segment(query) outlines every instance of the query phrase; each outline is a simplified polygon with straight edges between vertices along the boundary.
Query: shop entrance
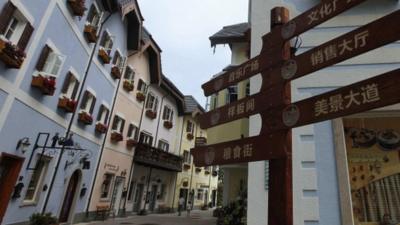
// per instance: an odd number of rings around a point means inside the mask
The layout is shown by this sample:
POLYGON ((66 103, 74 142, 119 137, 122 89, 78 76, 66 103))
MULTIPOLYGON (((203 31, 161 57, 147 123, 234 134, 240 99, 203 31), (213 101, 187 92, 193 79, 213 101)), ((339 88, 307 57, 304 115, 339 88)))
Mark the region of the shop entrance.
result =
POLYGON ((71 214, 74 210, 70 210, 74 207, 74 201, 76 197, 76 191, 78 187, 79 181, 81 176, 78 170, 76 170, 71 177, 69 182, 62 206, 60 214, 59 223, 68 222, 69 218, 70 218, 71 214))

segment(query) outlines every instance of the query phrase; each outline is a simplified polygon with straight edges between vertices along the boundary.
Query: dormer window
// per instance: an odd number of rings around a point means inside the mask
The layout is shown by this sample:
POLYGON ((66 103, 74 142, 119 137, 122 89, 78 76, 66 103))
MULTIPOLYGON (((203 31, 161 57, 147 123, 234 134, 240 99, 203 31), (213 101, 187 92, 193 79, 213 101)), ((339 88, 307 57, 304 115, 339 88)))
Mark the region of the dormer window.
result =
POLYGON ((112 50, 113 44, 112 36, 106 31, 104 31, 100 42, 99 52, 98 54, 103 63, 106 64, 110 63, 111 59, 110 55, 112 50))
POLYGON ((102 15, 101 15, 100 11, 96 5, 94 4, 92 4, 89 11, 87 18, 87 21, 85 25, 84 32, 86 37, 88 41, 92 43, 96 42, 98 33, 98 28, 100 24, 101 18, 102 15))
POLYGON ((121 77, 122 72, 124 64, 124 59, 121 55, 119 51, 117 50, 114 55, 112 64, 111 74, 114 79, 120 79, 121 77))

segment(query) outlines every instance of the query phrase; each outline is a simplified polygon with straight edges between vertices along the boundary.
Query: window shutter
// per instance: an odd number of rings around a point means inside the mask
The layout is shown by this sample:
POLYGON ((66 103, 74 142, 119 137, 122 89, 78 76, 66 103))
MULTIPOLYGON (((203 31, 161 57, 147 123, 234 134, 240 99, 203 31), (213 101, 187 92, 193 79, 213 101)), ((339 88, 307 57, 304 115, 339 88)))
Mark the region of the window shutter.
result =
POLYGON ((92 114, 93 114, 94 107, 96 102, 96 98, 93 96, 92 95, 93 100, 89 111, 91 115, 92 114))
POLYGON ((99 111, 97 117, 97 121, 103 122, 101 121, 100 121, 104 110, 105 110, 103 105, 101 105, 99 109, 99 111))
POLYGON ((87 16, 87 21, 91 23, 93 20, 95 10, 95 6, 93 5, 91 5, 89 12, 87 16))
POLYGON ((85 91, 85 92, 82 99, 81 104, 81 109, 85 109, 86 107, 89 95, 88 91, 85 91))
POLYGON ((12 16, 16 8, 12 3, 8 1, 4 6, 0 14, 0 34, 4 34, 12 18, 12 16))
POLYGON ((75 99, 79 88, 79 84, 80 84, 78 80, 76 78, 75 80, 75 84, 74 89, 72 93, 71 99, 75 99))
POLYGON ((28 43, 32 34, 34 29, 30 23, 27 23, 22 34, 20 39, 17 45, 21 50, 25 50, 28 43))
POLYGON ((42 71, 46 62, 47 59, 51 51, 50 47, 47 45, 45 45, 44 48, 43 48, 38 60, 37 65, 36 63, 36 68, 38 71, 42 71))
POLYGON ((64 80, 64 81, 61 92, 65 94, 67 93, 69 85, 72 81, 72 79, 73 75, 69 72, 68 72, 64 80))

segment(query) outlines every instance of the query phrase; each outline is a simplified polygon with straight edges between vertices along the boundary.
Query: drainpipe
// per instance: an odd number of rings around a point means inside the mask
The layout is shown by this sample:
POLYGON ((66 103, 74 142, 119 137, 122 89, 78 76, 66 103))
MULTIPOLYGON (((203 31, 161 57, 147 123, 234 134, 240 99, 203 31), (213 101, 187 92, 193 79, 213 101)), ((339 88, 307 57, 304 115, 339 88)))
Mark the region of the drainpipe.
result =
MULTIPOLYGON (((189 196, 190 196, 192 185, 193 177, 194 163, 191 163, 192 165, 191 175, 190 179, 189 192, 189 196)), ((193 209, 194 205, 194 191, 193 194, 191 201, 192 200, 191 208, 193 209)), ((197 135, 197 125, 195 125, 195 129, 194 134, 197 135)), ((186 198, 186 206, 187 204, 188 198, 187 200, 186 198)))
MULTIPOLYGON (((43 215, 46 211, 48 203, 54 184, 58 171, 65 149, 65 145, 62 145, 60 152, 60 154, 56 163, 53 175, 51 179, 48 191, 44 201, 44 204, 42 210, 43 215)), ((79 89, 78 95, 76 101, 80 102, 82 96, 83 90, 84 85, 85 85, 89 70, 92 64, 92 62, 97 46, 100 41, 100 39, 98 39, 95 43, 94 45, 84 74, 83 77, 80 90, 79 89)), ((72 113, 65 135, 65 137, 69 137, 70 135, 73 122, 78 110, 76 110, 72 113)), ((112 14, 111 13, 100 23, 99 32, 100 33, 101 33, 104 25, 109 18, 110 18, 112 14)))
MULTIPOLYGON (((183 115, 182 125, 180 141, 179 148, 179 155, 183 155, 181 154, 182 146, 183 134, 185 121, 184 118, 185 118, 184 116, 186 115, 183 115)), ((173 212, 174 207, 176 192, 177 186, 178 172, 175 178, 175 182, 174 187, 175 185, 174 191, 172 205, 171 209, 172 209, 173 212)))

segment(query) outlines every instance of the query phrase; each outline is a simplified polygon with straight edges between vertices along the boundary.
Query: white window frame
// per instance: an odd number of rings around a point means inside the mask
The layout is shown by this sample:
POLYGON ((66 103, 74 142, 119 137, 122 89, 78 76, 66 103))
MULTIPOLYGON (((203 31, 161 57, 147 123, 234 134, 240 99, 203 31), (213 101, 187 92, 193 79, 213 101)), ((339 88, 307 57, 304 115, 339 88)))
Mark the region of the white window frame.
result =
POLYGON ((189 151, 185 150, 184 149, 183 156, 184 163, 191 164, 191 156, 189 151))
POLYGON ((123 129, 122 125, 124 121, 125 123, 125 120, 121 115, 117 115, 117 113, 114 117, 112 127, 113 128, 112 131, 115 132, 122 134, 123 133, 123 129), (120 118, 119 119, 117 122, 116 129, 114 129, 114 124, 116 120, 116 118, 120 118))
POLYGON ((187 120, 186 128, 186 132, 189 133, 193 134, 194 132, 194 125, 193 121, 189 120, 187 120), (191 126, 191 130, 189 132, 188 130, 188 126, 190 122, 191 126))
MULTIPOLYGON (((61 93, 62 97, 65 97, 69 99, 72 99, 72 95, 74 91, 75 87, 75 86, 80 84, 78 77, 75 72, 69 71, 69 73, 74 77, 73 81, 72 83, 70 79, 68 82, 69 82, 68 87, 66 93, 61 93)), ((79 91, 79 86, 78 89, 79 91)))
POLYGON ((158 143, 158 148, 166 152, 169 152, 169 143, 165 140, 159 140, 158 143), (166 145, 167 149, 164 148, 166 145))
POLYGON ((81 112, 85 112, 89 114, 91 114, 94 112, 90 112, 91 105, 92 105, 94 100, 96 97, 96 96, 91 90, 87 89, 86 91, 90 94, 88 99, 87 100, 86 105, 84 109, 81 109, 81 112))
POLYGON ((3 40, 7 40, 14 44, 17 44, 21 37, 28 22, 25 16, 20 12, 19 8, 16 8, 15 12, 13 13, 12 18, 7 26, 6 30, 5 31, 1 36, 1 37, 3 40), (17 21, 16 27, 14 28, 10 37, 8 38, 6 38, 6 36, 12 25, 13 21, 17 21))
MULTIPOLYGON (((89 12, 92 7, 93 6, 97 15, 98 19, 97 23, 93 23, 93 21, 90 21, 86 20, 86 24, 98 28, 101 22, 101 21, 103 14, 103 13, 99 8, 96 2, 94 1, 90 7, 89 10, 89 12)), ((94 16, 93 18, 95 18, 94 16)))
POLYGON ((116 64, 112 65, 115 66, 121 70, 121 72, 122 72, 124 65, 124 60, 125 62, 124 58, 126 57, 122 56, 122 55, 121 51, 117 48, 114 54, 114 55, 118 52, 117 56, 118 55, 119 56, 117 60, 116 64))
POLYGON ((164 105, 163 113, 162 118, 164 121, 168 121, 173 122, 173 117, 174 111, 171 109, 173 108, 167 105, 164 105), (170 111, 169 112, 167 116, 169 118, 164 118, 165 112, 166 109, 170 111))
POLYGON ((139 129, 137 125, 136 125, 132 122, 131 122, 128 127, 127 138, 133 140, 135 140, 135 136, 136 132, 139 132, 139 129), (130 129, 132 126, 133 128, 131 135, 129 135, 130 129))
POLYGON ((146 109, 150 109, 155 112, 157 111, 158 104, 158 97, 154 94, 151 92, 150 91, 147 95, 146 109), (150 103, 148 102, 151 102, 151 105, 149 106, 150 103), (157 104, 155 104, 156 102, 157 104))
POLYGON ((100 109, 102 109, 102 111, 98 113, 100 113, 101 114, 100 118, 101 119, 96 122, 101 123, 105 125, 106 125, 107 120, 107 116, 106 118, 108 111, 109 113, 109 109, 105 104, 101 104, 100 109))
MULTIPOLYGON (((54 43, 49 40, 46 43, 46 45, 50 48, 50 52, 46 59, 46 61, 44 65, 43 64, 43 69, 40 71, 35 71, 34 76, 40 75, 48 77, 53 77, 57 78, 59 75, 62 69, 66 59, 66 56, 62 54, 59 50, 54 44, 54 43), (48 64, 49 59, 52 53, 56 55, 56 57, 60 57, 60 62, 58 70, 56 73, 57 74, 52 74, 47 71, 46 72, 46 67, 48 64)), ((51 70, 55 69, 54 68, 54 65, 56 58, 53 58, 53 64, 51 70)))
POLYGON ((127 65, 124 73, 124 79, 129 81, 133 82, 135 77, 135 73, 136 73, 132 67, 133 66, 127 65), (130 76, 127 77, 126 74, 129 71, 131 71, 130 76))
POLYGON ((36 204, 38 201, 42 192, 42 187, 44 183, 49 165, 50 161, 46 156, 42 156, 41 159, 39 154, 36 165, 42 160, 44 164, 43 167, 41 167, 39 178, 36 184, 34 191, 33 197, 30 199, 26 199, 29 186, 29 185, 32 181, 34 174, 38 172, 37 167, 37 166, 34 167, 37 169, 35 169, 30 178, 25 194, 23 201, 23 203, 24 205, 29 204, 36 204))
POLYGON ((233 85, 229 87, 226 90, 226 104, 234 102, 238 100, 238 87, 237 85, 233 85), (236 94, 236 100, 233 101, 231 98, 231 95, 233 95, 236 94), (232 93, 229 91, 230 89, 235 90, 232 93))
POLYGON ((215 109, 218 108, 218 94, 215 94, 211 95, 211 109, 215 109))
POLYGON ((111 43, 114 43, 114 39, 113 37, 115 36, 111 35, 111 33, 107 30, 105 30, 104 33, 106 33, 108 37, 108 41, 107 38, 104 44, 104 46, 100 45, 100 48, 107 52, 110 51, 111 53, 112 49, 113 46, 112 45, 110 49, 110 45, 109 47, 111 41, 111 43))
POLYGON ((143 131, 139 134, 139 138, 140 140, 140 136, 143 132, 143 138, 144 137, 142 141, 143 145, 144 144, 152 145, 152 143, 148 143, 148 139, 149 140, 151 139, 153 143, 153 136, 150 134, 146 132, 144 132, 143 131))
POLYGON ((143 79, 139 79, 138 82, 137 91, 142 93, 145 94, 147 88, 147 84, 146 83, 143 79), (139 88, 139 84, 141 80, 142 84, 140 87, 140 90, 139 88))

